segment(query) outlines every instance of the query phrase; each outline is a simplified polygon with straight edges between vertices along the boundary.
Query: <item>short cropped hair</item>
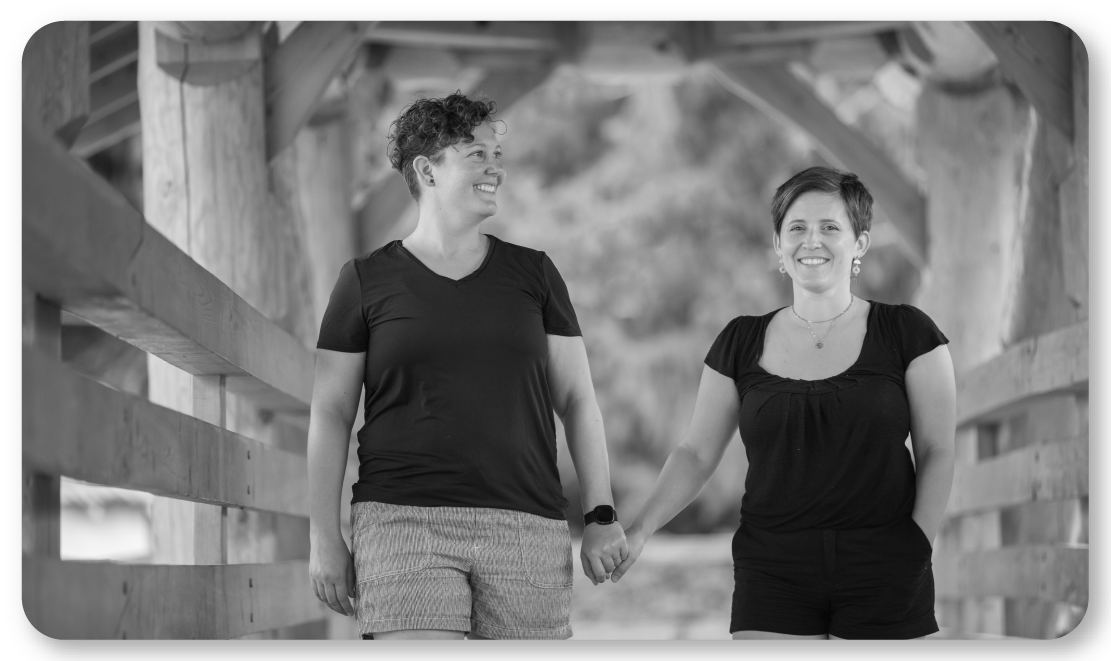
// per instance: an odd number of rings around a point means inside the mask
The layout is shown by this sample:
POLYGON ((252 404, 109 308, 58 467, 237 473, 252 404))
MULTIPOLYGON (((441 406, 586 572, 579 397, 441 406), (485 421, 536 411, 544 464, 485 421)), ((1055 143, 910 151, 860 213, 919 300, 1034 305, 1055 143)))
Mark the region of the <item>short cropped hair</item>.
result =
POLYGON ((855 234, 858 238, 862 232, 870 230, 872 215, 873 197, 855 174, 830 167, 816 166, 804 170, 791 177, 776 190, 771 205, 775 233, 779 235, 785 214, 798 197, 808 192, 837 193, 844 204, 855 234))
POLYGON ((402 174, 413 198, 419 201, 420 191, 417 174, 412 166, 415 157, 423 155, 436 164, 442 163, 444 148, 460 142, 470 143, 474 141, 473 130, 483 122, 491 121, 497 107, 495 102, 485 97, 473 100, 457 91, 447 97, 420 99, 403 109, 397 118, 391 123, 388 139, 387 154, 392 166, 402 174))

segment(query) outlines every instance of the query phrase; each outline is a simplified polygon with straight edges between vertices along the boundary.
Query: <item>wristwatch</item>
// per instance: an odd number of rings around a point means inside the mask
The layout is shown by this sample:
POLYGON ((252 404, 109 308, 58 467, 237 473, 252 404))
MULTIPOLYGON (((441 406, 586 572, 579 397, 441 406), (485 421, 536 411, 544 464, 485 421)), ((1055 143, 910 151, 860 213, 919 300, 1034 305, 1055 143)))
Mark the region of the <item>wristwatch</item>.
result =
POLYGON ((612 506, 606 505, 601 505, 584 514, 584 520, 586 525, 594 523, 602 525, 608 525, 617 521, 616 511, 612 506))

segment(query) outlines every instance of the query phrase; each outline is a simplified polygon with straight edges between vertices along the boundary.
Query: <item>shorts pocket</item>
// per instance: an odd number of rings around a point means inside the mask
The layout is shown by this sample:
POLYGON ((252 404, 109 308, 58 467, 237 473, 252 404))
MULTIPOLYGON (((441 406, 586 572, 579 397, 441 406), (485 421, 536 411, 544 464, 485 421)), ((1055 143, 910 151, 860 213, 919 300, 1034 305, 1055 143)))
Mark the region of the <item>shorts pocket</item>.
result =
POLYGON ((568 524, 564 521, 518 512, 518 528, 521 560, 524 566, 527 579, 531 585, 542 588, 565 589, 573 585, 573 566, 571 542, 568 524))
POLYGON ((353 504, 352 515, 352 541, 356 581, 361 583, 421 570, 429 564, 431 554, 428 515, 424 508, 373 502, 353 504))

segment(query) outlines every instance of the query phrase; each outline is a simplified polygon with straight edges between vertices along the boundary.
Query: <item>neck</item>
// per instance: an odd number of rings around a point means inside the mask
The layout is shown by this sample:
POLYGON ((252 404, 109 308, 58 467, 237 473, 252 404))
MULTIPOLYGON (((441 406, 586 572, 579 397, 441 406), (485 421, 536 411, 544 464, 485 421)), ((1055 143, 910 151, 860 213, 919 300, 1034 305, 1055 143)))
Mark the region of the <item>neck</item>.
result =
POLYGON ((485 238, 480 231, 481 222, 485 218, 471 219, 461 218, 456 214, 448 214, 432 205, 418 207, 419 214, 416 229, 402 241, 407 246, 419 246, 424 250, 447 256, 480 249, 485 246, 485 238))
POLYGON ((793 305, 795 313, 802 318, 812 321, 824 321, 835 317, 845 311, 852 301, 852 295, 847 278, 843 285, 819 292, 814 292, 800 287, 796 284, 793 288, 793 305))

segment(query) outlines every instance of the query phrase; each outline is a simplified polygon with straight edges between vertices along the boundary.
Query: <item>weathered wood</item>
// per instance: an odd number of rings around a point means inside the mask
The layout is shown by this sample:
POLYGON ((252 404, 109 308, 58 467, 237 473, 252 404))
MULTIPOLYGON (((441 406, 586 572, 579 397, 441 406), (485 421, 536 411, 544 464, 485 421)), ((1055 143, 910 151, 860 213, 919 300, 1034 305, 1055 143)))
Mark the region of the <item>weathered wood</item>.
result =
POLYGON ((265 90, 267 121, 267 155, 272 156, 287 147, 311 116, 321 96, 330 82, 342 68, 350 62, 372 23, 351 21, 347 22, 302 22, 277 49, 267 61, 265 69, 265 90))
POLYGON ((98 32, 96 40, 90 42, 90 83, 96 83, 138 61, 138 24, 133 22, 121 22, 111 29, 98 32))
POLYGON ((1088 495, 1088 443, 1086 437, 1057 443, 1031 446, 971 465, 960 465, 955 472, 953 486, 947 510, 948 516, 961 515, 981 510, 1011 506, 1029 502, 1074 498, 1088 495))
MULTIPOLYGON (((223 564, 228 562, 228 515, 226 506, 214 506, 196 502, 193 507, 193 564, 223 564)), ((193 376, 192 391, 193 396, 192 415, 199 420, 210 424, 222 430, 227 427, 227 415, 226 376, 222 375, 193 376)), ((223 457, 218 457, 220 467, 225 463, 223 457)))
POLYGON ((250 633, 322 619, 324 606, 312 593, 307 560, 277 563, 200 566, 139 565, 51 560, 23 555, 23 605, 29 621, 43 634, 60 639, 224 639, 244 636, 250 633))
POLYGON ((387 21, 382 21, 366 33, 366 40, 370 43, 404 46, 439 47, 458 49, 491 49, 557 51, 561 49, 563 36, 558 25, 552 22, 508 22, 504 21, 484 22, 387 21))
POLYGON ((206 86, 216 85, 238 78, 259 65, 262 59, 262 35, 256 30, 250 30, 227 41, 198 42, 184 42, 158 28, 155 32, 157 65, 174 79, 191 85, 206 86))
POLYGON ((715 41, 725 46, 746 46, 845 38, 870 35, 902 29, 910 25, 909 21, 763 21, 731 22, 714 22, 714 35, 715 41))
POLYGON ((56 136, 68 146, 74 139, 90 113, 89 80, 89 31, 87 22, 68 21, 51 23, 39 29, 30 39, 24 49, 22 61, 22 110, 25 122, 29 122, 56 136))
POLYGON ((964 425, 993 416, 997 416, 1028 399, 1064 390, 1077 391, 1086 390, 1088 385, 1088 321, 1084 320, 1074 325, 1024 340, 1007 348, 1002 354, 963 375, 957 383, 957 425, 964 425))
MULTIPOLYGON (((22 465, 22 547, 24 552, 45 557, 58 557, 60 552, 60 513, 61 509, 59 476, 50 472, 37 470, 24 455, 22 465)), ((57 305, 39 298, 32 292, 24 292, 23 321, 25 342, 23 352, 25 356, 30 354, 42 360, 57 361, 61 356, 61 312, 57 305)), ((22 364, 23 378, 27 377, 34 368, 25 358, 22 364)), ((24 392, 23 399, 24 403, 31 394, 24 392)))
POLYGON ((892 159, 852 128, 846 125, 801 81, 783 65, 741 66, 723 60, 712 64, 711 71, 726 88, 811 135, 833 161, 856 173, 873 194, 879 206, 883 208, 905 241, 900 243, 908 249, 907 256, 919 269, 925 264, 927 251, 924 198, 913 183, 906 178, 892 159))
POLYGON ((272 409, 305 411, 311 398, 313 356, 297 340, 282 331, 144 222, 121 195, 33 128, 25 126, 23 136, 23 282, 82 318, 192 374, 228 374, 228 389, 253 397, 272 409))
POLYGON ((136 94, 130 94, 120 100, 127 102, 123 106, 88 123, 82 130, 73 144, 71 151, 77 156, 86 158, 141 133, 141 120, 140 105, 136 94))
POLYGON ((1072 61, 1071 30, 1061 24, 1045 21, 1025 22, 970 22, 971 26, 996 55, 1002 68, 1016 83, 1040 114, 1071 139, 1074 132, 1072 81, 1072 61))
POLYGON ((934 558, 935 590, 938 597, 977 596, 1031 597, 1083 606, 1088 604, 1089 583, 1088 576, 1088 549, 1048 545, 1031 545, 957 554, 947 554, 934 558))
POLYGON ((121 391, 142 397, 147 397, 147 354, 131 345, 93 325, 62 325, 62 359, 65 364, 78 372, 121 391))
POLYGON ((270 447, 233 432, 100 385, 32 349, 23 350, 23 460, 40 472, 64 475, 89 482, 144 491, 207 504, 249 508, 300 516, 308 515, 307 466, 305 457, 270 447))
POLYGON ((1062 259, 1065 293, 1080 318, 1088 318, 1089 256, 1089 134, 1088 61, 1086 49, 1079 37, 1072 34, 1072 79, 1074 122, 1073 154, 1074 166, 1061 184, 1059 194, 1060 206, 1062 259))

